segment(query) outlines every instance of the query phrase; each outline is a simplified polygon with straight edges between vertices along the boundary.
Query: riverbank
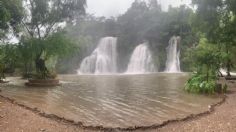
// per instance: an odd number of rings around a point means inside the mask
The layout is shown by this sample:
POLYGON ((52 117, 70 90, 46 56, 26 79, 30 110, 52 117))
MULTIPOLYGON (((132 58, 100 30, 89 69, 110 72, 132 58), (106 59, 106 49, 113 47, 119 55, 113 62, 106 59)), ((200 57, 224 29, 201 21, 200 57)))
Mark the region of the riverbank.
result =
MULTIPOLYGON (((215 109, 211 114, 204 116, 196 118, 186 121, 176 123, 172 123, 165 126, 158 130, 161 132, 209 132, 235 132, 236 130, 236 83, 234 80, 234 83, 229 83, 229 92, 228 92, 226 101, 221 105, 220 106, 215 108, 215 109)), ((157 130, 153 130, 151 131, 155 131, 157 130)))
MULTIPOLYGON (((70 132, 87 131, 91 131, 78 126, 68 122, 46 118, 37 114, 33 111, 17 105, 9 100, 5 98, 0 97, 0 131, 7 132, 35 132, 39 131, 44 132, 70 132)), ((163 132, 172 131, 177 131, 181 132, 185 131, 188 132, 195 131, 193 132, 212 131, 225 131, 230 132, 236 131, 236 101, 235 103, 236 97, 236 84, 231 83, 230 90, 228 97, 225 103, 218 107, 216 107, 214 111, 210 114, 204 114, 203 116, 199 116, 195 118, 189 119, 185 121, 180 121, 172 123, 168 123, 168 124, 158 129, 154 127, 145 131, 159 131, 163 132)))
POLYGON ((81 128, 79 128, 67 123, 57 121, 46 118, 36 114, 32 111, 24 108, 12 103, 4 98, 0 97, 0 132, 68 132, 81 131, 85 131, 81 128))

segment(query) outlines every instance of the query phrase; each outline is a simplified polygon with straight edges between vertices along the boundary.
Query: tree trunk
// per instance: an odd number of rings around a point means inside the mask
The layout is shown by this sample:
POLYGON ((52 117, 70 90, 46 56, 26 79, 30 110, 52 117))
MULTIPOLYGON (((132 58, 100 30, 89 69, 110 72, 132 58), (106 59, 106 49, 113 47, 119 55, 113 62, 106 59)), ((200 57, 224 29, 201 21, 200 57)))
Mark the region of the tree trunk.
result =
POLYGON ((209 68, 207 66, 207 83, 209 80, 209 68))
MULTIPOLYGON (((227 71, 227 76, 230 77, 232 75, 230 74, 231 68, 231 60, 232 59, 228 58, 226 64, 226 71, 227 69, 226 73, 227 71)), ((229 48, 227 44, 226 47, 226 52, 229 56, 230 52, 229 54, 229 48)))
POLYGON ((45 79, 49 76, 49 72, 46 66, 45 61, 45 60, 41 58, 41 54, 37 56, 35 60, 35 63, 36 71, 41 77, 41 79, 45 79))
POLYGON ((226 65, 227 69, 227 76, 230 77, 231 77, 230 70, 231 72, 231 63, 230 58, 227 62, 227 67, 226 65))

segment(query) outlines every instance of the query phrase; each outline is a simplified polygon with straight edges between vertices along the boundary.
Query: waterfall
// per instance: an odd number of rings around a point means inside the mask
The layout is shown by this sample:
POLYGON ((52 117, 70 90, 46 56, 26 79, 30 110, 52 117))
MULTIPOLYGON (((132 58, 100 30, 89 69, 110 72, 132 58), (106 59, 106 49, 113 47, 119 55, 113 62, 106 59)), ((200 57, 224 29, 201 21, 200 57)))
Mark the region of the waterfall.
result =
POLYGON ((101 39, 97 47, 90 56, 89 56, 84 59, 83 60, 78 71, 78 74, 109 74, 116 73, 117 71, 117 49, 116 51, 117 45, 117 38, 113 37, 106 37, 101 39))
POLYGON ((133 74, 148 73, 153 72, 155 71, 155 67, 153 61, 151 53, 148 47, 148 45, 147 43, 143 43, 136 47, 132 55, 129 63, 128 66, 126 73, 129 74, 133 74))
POLYGON ((182 38, 174 36, 169 40, 169 46, 167 48, 167 56, 166 67, 165 72, 174 73, 176 73, 181 72, 180 67, 180 59, 179 61, 180 52, 179 48, 178 48, 180 44, 180 39, 182 38))

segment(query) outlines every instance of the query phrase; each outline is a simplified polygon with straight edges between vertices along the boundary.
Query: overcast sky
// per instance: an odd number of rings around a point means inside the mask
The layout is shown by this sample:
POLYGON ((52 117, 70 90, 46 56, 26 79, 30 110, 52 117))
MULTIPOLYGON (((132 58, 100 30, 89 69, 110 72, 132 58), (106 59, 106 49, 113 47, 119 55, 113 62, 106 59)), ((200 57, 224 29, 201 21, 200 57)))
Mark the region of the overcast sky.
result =
MULTIPOLYGON (((120 14, 123 14, 131 5, 135 0, 87 0, 87 12, 96 16, 104 16, 108 17, 112 16, 116 16, 120 14)), ((161 4, 163 9, 167 11, 168 5, 177 6, 178 6, 184 3, 189 5, 191 2, 191 0, 158 0, 161 4)))

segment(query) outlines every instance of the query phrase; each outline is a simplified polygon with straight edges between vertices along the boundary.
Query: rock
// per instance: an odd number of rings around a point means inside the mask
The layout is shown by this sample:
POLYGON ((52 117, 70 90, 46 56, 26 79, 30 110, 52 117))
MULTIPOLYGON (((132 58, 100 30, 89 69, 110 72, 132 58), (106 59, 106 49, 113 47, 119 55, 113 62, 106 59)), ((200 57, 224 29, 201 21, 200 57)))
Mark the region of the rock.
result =
POLYGON ((46 129, 40 129, 41 132, 46 132, 46 129))
POLYGON ((213 111, 213 109, 211 105, 208 106, 209 111, 213 111))

